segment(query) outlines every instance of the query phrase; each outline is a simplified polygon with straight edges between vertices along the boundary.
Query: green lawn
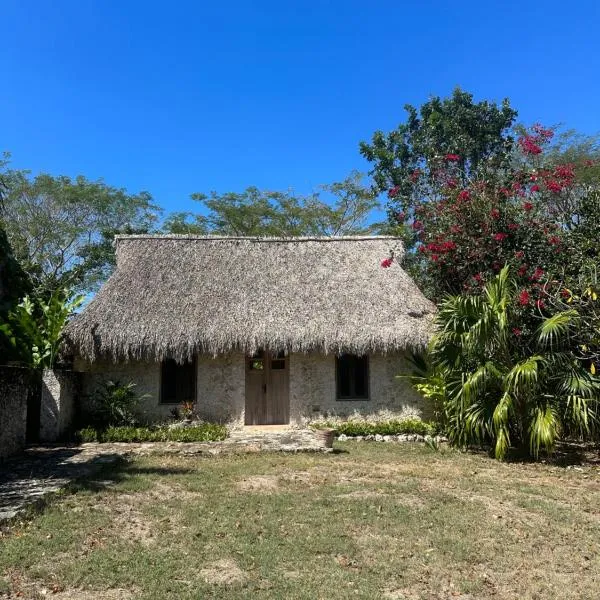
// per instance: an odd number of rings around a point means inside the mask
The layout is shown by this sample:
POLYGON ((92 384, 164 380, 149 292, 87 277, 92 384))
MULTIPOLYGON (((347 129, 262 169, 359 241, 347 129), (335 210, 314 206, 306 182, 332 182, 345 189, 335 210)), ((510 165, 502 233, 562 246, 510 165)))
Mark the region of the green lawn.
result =
POLYGON ((212 458, 157 456, 139 458, 83 484, 72 493, 61 495, 41 514, 7 532, 0 541, 0 597, 96 599, 297 598, 484 599, 597 599, 600 594, 600 470, 596 467, 573 469, 543 465, 501 464, 483 456, 448 451, 440 452, 412 444, 348 443, 336 445, 342 452, 334 454, 253 454, 212 458))

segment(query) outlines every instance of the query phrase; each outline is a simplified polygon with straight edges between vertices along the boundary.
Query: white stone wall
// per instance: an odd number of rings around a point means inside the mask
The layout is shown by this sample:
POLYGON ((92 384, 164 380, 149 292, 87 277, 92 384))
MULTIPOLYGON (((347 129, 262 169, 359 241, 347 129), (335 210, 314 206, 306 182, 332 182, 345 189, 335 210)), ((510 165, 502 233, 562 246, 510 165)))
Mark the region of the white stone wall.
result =
MULTIPOLYGON (((244 355, 239 352, 213 358, 209 356, 199 356, 197 362, 197 411, 201 417, 211 421, 227 421, 239 418, 243 420, 245 399, 245 384, 244 355)), ((78 360, 75 369, 82 371, 81 409, 85 413, 92 409, 92 399, 95 391, 107 380, 117 380, 122 383, 136 383, 136 392, 140 395, 146 396, 139 405, 138 416, 142 422, 154 422, 167 420, 176 404, 160 404, 160 362, 133 361, 116 363, 109 361, 97 361, 91 364, 78 360)))
POLYGON ((406 413, 425 418, 429 416, 429 408, 424 400, 405 379, 398 379, 397 375, 410 373, 404 353, 378 354, 369 356, 369 400, 336 400, 335 355, 308 354, 295 354, 290 357, 290 416, 292 421, 298 421, 303 418, 329 414, 348 416, 355 412, 363 414, 371 414, 383 411, 391 411, 395 413, 406 413))
MULTIPOLYGON (((374 355, 370 357, 370 399, 363 401, 336 401, 335 359, 333 355, 310 354, 292 354, 289 359, 290 377, 290 419, 292 423, 321 414, 349 415, 356 411, 367 415, 387 409, 397 413, 407 412, 427 417, 427 407, 421 396, 415 392, 407 381, 395 378, 399 374, 408 372, 408 367, 403 354, 374 355)), ((231 353, 215 358, 208 356, 199 356, 197 362, 197 410, 201 417, 208 420, 222 422, 235 420, 243 423, 245 406, 245 361, 243 353, 231 353)), ((176 405, 159 403, 160 391, 160 364, 155 362, 132 361, 125 363, 98 361, 92 364, 77 362, 76 369, 85 371, 82 378, 82 407, 84 411, 94 390, 106 379, 118 380, 123 383, 134 382, 138 393, 148 395, 140 407, 140 419, 150 422, 169 419, 171 409, 176 405)))
POLYGON ((63 371, 47 369, 43 371, 42 380, 40 415, 40 441, 53 442, 63 437, 69 433, 73 424, 77 388, 76 373, 69 371, 63 371))

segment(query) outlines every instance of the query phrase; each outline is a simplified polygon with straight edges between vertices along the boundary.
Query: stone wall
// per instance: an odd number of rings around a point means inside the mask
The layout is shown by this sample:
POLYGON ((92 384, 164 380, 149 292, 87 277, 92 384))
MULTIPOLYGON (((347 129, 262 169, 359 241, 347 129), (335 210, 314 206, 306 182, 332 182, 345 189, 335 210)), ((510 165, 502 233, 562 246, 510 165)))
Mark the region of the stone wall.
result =
POLYGON ((356 412, 367 415, 384 411, 427 418, 429 414, 429 408, 424 400, 412 387, 408 381, 397 376, 411 372, 404 353, 376 354, 369 356, 369 400, 336 400, 335 355, 308 354, 295 354, 290 357, 290 421, 330 414, 348 416, 356 412))
MULTIPOLYGON (((427 406, 423 399, 406 380, 398 379, 397 375, 410 372, 404 354, 372 355, 369 361, 370 383, 370 399, 362 401, 336 401, 335 355, 310 354, 292 354, 289 359, 290 377, 290 421, 295 422, 322 414, 350 415, 356 411, 365 414, 377 413, 383 410, 428 417, 427 406)), ((220 357, 199 356, 197 362, 197 411, 203 419, 220 422, 235 421, 243 423, 245 408, 245 361, 243 353, 231 353, 220 357)), ((140 421, 154 422, 168 419, 172 410, 178 405, 160 403, 160 364, 156 362, 131 361, 126 363, 103 361, 88 364, 78 361, 74 368, 83 371, 81 383, 81 402, 83 411, 90 408, 90 402, 94 392, 107 379, 117 380, 123 383, 134 382, 138 393, 146 396, 139 408, 140 421)))
POLYGON ((72 429, 75 415, 75 404, 78 393, 78 377, 76 373, 68 371, 46 369, 42 376, 42 381, 40 415, 40 428, 39 437, 41 442, 53 442, 68 436, 72 429))
POLYGON ((0 371, 0 460, 18 452, 25 446, 26 440, 27 414, 27 406, 28 396, 36 391, 36 374, 25 368, 1 366, 0 371))
MULTIPOLYGON (((143 422, 155 422, 167 420, 177 404, 160 404, 160 362, 133 361, 116 363, 109 361, 97 361, 92 364, 77 360, 74 367, 81 372, 81 407, 84 414, 92 411, 94 392, 108 380, 118 381, 125 384, 131 382, 136 384, 136 392, 143 397, 138 409, 138 417, 143 422)), ((196 408, 201 417, 208 420, 222 422, 243 418, 245 401, 245 386, 244 355, 240 353, 232 353, 214 358, 210 356, 199 356, 197 362, 197 379, 196 408)))

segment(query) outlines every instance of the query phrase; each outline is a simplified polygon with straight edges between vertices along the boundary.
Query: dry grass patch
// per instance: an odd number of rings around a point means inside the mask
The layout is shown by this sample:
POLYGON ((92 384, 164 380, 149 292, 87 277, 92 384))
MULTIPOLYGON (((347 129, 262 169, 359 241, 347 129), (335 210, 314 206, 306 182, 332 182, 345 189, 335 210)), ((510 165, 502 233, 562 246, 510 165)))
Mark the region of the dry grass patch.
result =
MULTIPOLYGON (((76 494, 66 495, 30 521, 13 527, 1 541, 0 573, 18 573, 31 591, 45 589, 86 599, 85 590, 93 590, 97 599, 129 591, 136 600, 194 600, 200 597, 230 600, 292 598, 296 599, 397 598, 428 600, 553 600, 596 599, 600 581, 600 469, 584 467, 582 472, 544 465, 499 464, 482 455, 453 452, 436 453, 422 446, 347 443, 340 454, 257 454, 209 458, 177 455, 139 457, 96 480, 113 480, 101 485, 84 482, 76 494)), ((0 596, 13 598, 20 585, 18 577, 0 577, 0 596)))

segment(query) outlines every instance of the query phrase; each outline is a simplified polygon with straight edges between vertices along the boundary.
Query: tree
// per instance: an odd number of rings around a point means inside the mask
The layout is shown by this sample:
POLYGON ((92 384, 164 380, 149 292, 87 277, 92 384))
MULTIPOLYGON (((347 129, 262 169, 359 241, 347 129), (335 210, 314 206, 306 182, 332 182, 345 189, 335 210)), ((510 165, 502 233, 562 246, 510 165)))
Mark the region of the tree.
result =
POLYGON ((506 98, 500 105, 486 101, 473 103, 473 95, 456 88, 450 98, 433 97, 418 109, 408 104, 404 107, 408 114, 406 122, 387 134, 377 130, 373 135, 371 143, 360 142, 360 152, 373 166, 372 175, 377 192, 390 192, 398 209, 406 211, 410 209, 414 195, 414 178, 418 177, 427 182, 429 190, 420 190, 433 198, 445 181, 444 173, 439 173, 448 160, 455 160, 460 167, 457 172, 464 181, 483 171, 500 169, 509 163, 514 142, 511 132, 517 113, 506 98))
POLYGON ((353 172, 343 181, 319 187, 319 191, 309 196, 297 196, 290 192, 262 191, 252 186, 240 193, 231 192, 220 194, 213 192, 208 196, 200 193, 193 194, 192 198, 202 204, 207 214, 196 214, 188 212, 170 214, 163 227, 164 231, 171 233, 267 236, 291 236, 304 235, 327 236, 363 234, 376 231, 381 225, 369 222, 373 212, 379 205, 374 193, 361 182, 362 174, 353 172), (330 198, 329 202, 322 198, 323 193, 330 198))
POLYGON ((101 181, 90 181, 82 176, 74 178, 41 174, 31 179, 25 171, 7 171, 8 188, 5 198, 2 222, 14 250, 15 256, 32 280, 35 292, 49 297, 54 291, 67 287, 84 292, 92 291, 109 275, 114 263, 114 254, 111 243, 113 235, 122 231, 146 232, 157 219, 158 209, 147 192, 128 194, 125 190, 112 187, 101 181))
POLYGON ((430 360, 435 369, 432 384, 437 390, 443 390, 447 427, 452 442, 460 446, 491 442, 496 458, 503 459, 511 446, 517 446, 537 458, 541 449, 551 451, 562 433, 574 433, 583 437, 590 436, 597 424, 599 413, 600 381, 573 352, 572 339, 583 325, 578 312, 570 308, 542 320, 538 328, 523 344, 517 286, 506 266, 478 295, 466 294, 449 297, 441 303, 437 319, 438 333, 432 342, 430 360), (438 381, 441 373, 443 385, 438 381))

